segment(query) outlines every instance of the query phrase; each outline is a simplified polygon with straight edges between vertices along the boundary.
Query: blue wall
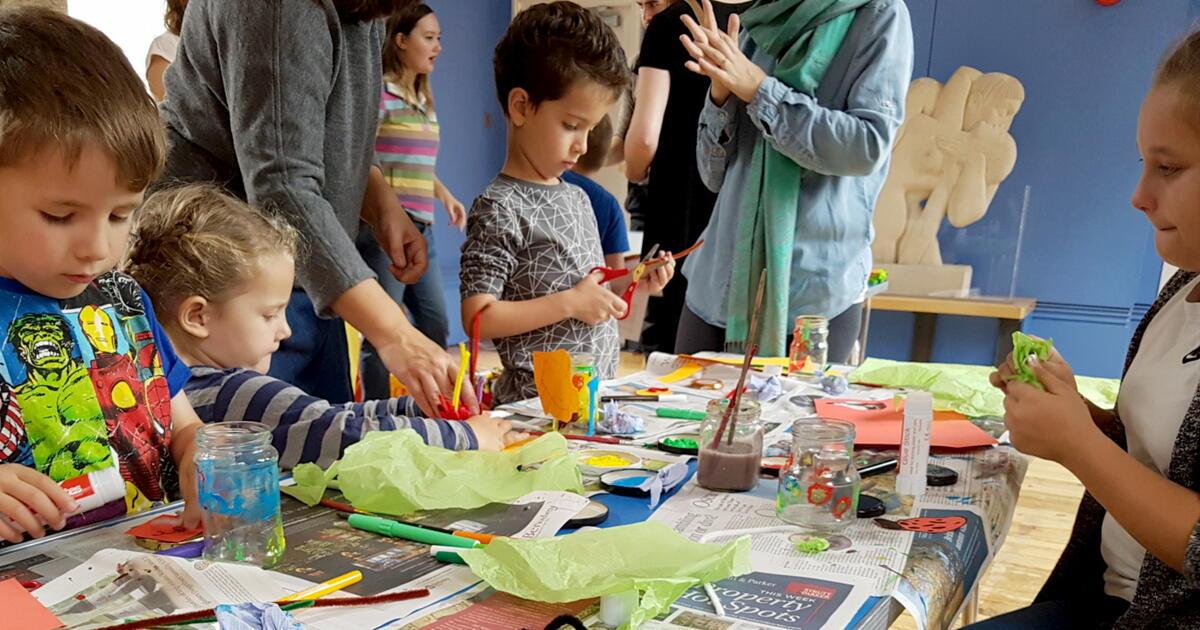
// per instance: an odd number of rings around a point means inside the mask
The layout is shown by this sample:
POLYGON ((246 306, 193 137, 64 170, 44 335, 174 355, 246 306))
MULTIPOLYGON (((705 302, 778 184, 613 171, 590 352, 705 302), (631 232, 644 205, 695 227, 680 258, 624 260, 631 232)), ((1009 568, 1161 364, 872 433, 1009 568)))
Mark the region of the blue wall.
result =
MULTIPOLYGON (((510 21, 511 3, 506 0, 426 0, 437 14, 443 30, 443 50, 432 77, 432 82, 442 134, 437 171, 443 182, 469 209, 473 200, 499 171, 503 163, 506 143, 504 119, 495 96, 491 62, 493 49, 510 21)), ((465 339, 460 320, 458 287, 459 253, 464 235, 449 224, 446 213, 439 207, 434 236, 437 265, 441 272, 451 329, 450 342, 458 342, 465 339)))
MULTIPOLYGON (((944 227, 939 236, 945 262, 974 266, 974 286, 983 294, 1034 297, 1040 305, 1024 328, 1035 334, 1052 337, 1078 373, 1118 377, 1131 333, 1156 293, 1161 262, 1154 250, 1152 229, 1128 203, 1140 170, 1134 136, 1139 105, 1160 55, 1200 14, 1200 0, 1127 1, 1108 9, 1086 0, 907 0, 913 17, 916 52, 915 75, 945 80, 961 65, 1011 74, 1024 83, 1027 99, 1012 128, 1019 152, 1015 170, 1000 188, 986 218, 962 231, 944 227), (1019 216, 1027 204, 1025 227, 1018 251, 1019 216)), ((934 361, 991 363, 997 324, 991 320, 942 316, 935 342, 934 361)), ((912 315, 896 313, 874 313, 870 356, 907 359, 911 335, 912 315)))
MULTIPOLYGON (((1028 97, 1011 130, 1019 146, 1017 167, 1001 187, 986 218, 963 230, 942 229, 940 240, 945 261, 973 265, 976 286, 982 293, 1036 297, 1040 307, 1026 323, 1026 331, 1051 337, 1080 374, 1118 376, 1132 329, 1155 296, 1160 264, 1149 227, 1128 202, 1139 173, 1134 132, 1139 105, 1160 54, 1200 16, 1200 0, 1128 0, 1107 9, 1087 0, 907 0, 913 19, 916 50, 915 76, 931 76, 945 82, 959 65, 1012 74, 1023 82, 1028 97), (1026 225, 1018 253, 1017 235, 1020 213, 1027 202, 1026 225)), ((490 61, 493 48, 510 20, 508 0, 429 0, 443 24, 445 49, 433 79, 444 136, 438 170, 441 178, 467 206, 501 167, 505 143, 503 117, 495 100, 490 61)), ((934 360, 991 364, 997 324, 989 319, 940 317, 934 360)), ((446 292, 453 342, 464 339, 458 313, 458 252, 463 237, 439 215, 434 237, 446 292)), ((911 335, 912 315, 880 312, 873 314, 870 356, 907 359, 911 335)))

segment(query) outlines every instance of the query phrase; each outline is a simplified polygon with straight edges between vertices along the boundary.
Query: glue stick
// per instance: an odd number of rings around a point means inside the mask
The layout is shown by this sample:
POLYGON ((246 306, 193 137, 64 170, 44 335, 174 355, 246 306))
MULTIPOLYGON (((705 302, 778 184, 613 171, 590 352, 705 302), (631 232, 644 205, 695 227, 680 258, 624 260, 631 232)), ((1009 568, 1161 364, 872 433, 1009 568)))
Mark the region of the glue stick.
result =
POLYGON ((896 490, 899 495, 919 496, 924 494, 926 487, 926 477, 930 449, 933 409, 931 393, 915 391, 910 393, 906 399, 900 448, 899 471, 896 483, 896 490))
POLYGON ((628 623, 638 606, 639 596, 637 589, 603 596, 600 599, 599 619, 607 628, 618 628, 628 623))
MULTIPOLYGON (((122 498, 126 495, 125 483, 114 458, 114 464, 110 467, 65 480, 59 484, 78 505, 79 509, 67 515, 69 517, 95 509, 122 498)), ((4 522, 18 531, 22 533, 25 529, 5 516, 0 515, 4 522)))
POLYGON ((126 496, 126 486, 119 469, 114 460, 113 466, 63 481, 59 484, 79 506, 77 513, 82 513, 95 509, 126 496))

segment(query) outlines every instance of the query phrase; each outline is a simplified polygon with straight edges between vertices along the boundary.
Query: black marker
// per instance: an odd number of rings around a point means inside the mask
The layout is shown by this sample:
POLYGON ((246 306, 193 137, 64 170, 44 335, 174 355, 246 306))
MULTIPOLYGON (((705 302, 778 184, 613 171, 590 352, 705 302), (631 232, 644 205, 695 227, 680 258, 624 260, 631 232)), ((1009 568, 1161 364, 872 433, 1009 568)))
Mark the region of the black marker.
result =
POLYGON ((894 458, 870 464, 858 469, 859 475, 864 478, 871 476, 889 472, 897 467, 898 463, 897 459, 894 458))

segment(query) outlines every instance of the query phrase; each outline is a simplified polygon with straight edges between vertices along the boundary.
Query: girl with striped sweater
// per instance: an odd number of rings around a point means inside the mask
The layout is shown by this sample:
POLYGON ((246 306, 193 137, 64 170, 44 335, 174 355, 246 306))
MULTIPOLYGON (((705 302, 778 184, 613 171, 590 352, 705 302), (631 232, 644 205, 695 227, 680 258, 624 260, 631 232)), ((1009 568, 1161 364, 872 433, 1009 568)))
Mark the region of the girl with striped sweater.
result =
POLYGON ((273 352, 291 333, 284 313, 293 286, 297 235, 285 221, 254 209, 208 185, 192 185, 156 193, 139 210, 124 269, 144 287, 156 307, 155 312, 181 359, 189 366, 192 375, 183 389, 203 422, 250 420, 269 426, 284 469, 309 461, 327 467, 350 445, 360 440, 368 431, 413 429, 429 444, 457 450, 496 450, 526 436, 511 431, 511 425, 482 414, 463 422, 425 418, 411 398, 388 398, 360 403, 331 404, 267 374, 273 352))

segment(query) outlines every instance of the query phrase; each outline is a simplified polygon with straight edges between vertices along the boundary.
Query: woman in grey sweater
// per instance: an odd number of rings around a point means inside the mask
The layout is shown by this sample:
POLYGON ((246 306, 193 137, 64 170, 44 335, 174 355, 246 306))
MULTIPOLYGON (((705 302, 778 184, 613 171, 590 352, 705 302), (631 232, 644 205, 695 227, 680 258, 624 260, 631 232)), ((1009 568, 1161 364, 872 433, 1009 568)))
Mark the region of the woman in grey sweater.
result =
MULTIPOLYGON (((344 319, 372 341, 385 365, 406 385, 424 411, 436 410, 439 393, 449 394, 457 366, 446 353, 410 326, 399 306, 388 297, 353 245, 362 222, 370 226, 392 262, 392 273, 403 282, 415 282, 427 265, 425 241, 392 193, 373 157, 381 82, 382 18, 412 0, 191 0, 184 19, 178 56, 166 76, 168 97, 160 109, 168 130, 169 148, 165 173, 156 188, 182 181, 213 181, 254 205, 274 209, 288 218, 303 236, 304 253, 297 259, 297 288, 286 313, 294 334, 276 353, 269 373, 327 400, 343 402, 351 398, 344 319)), ((465 402, 475 411, 477 407, 471 391, 464 391, 465 402)))

